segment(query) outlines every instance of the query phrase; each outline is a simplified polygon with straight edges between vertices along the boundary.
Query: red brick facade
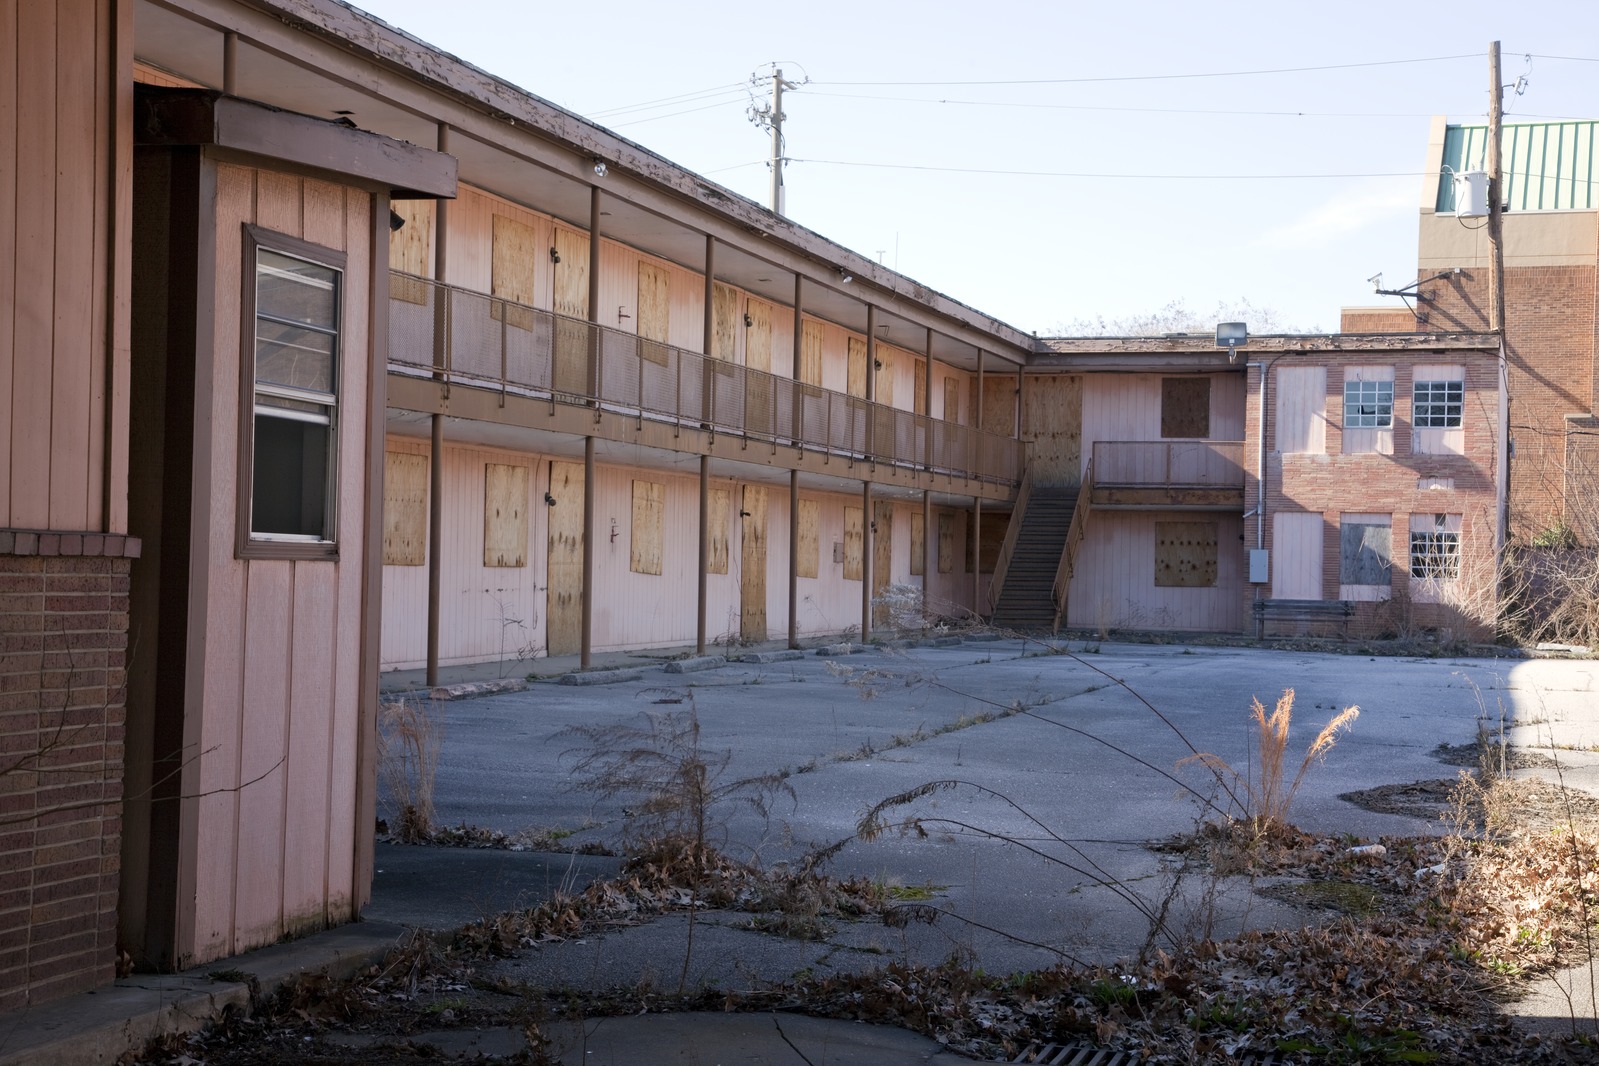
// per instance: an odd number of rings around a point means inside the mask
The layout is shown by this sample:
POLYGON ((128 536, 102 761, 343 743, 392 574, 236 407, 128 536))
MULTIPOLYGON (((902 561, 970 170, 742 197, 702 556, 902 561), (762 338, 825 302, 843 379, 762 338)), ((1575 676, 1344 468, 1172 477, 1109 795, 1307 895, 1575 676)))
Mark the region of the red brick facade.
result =
POLYGON ((115 971, 124 735, 123 693, 127 639, 129 567, 137 542, 121 536, 0 531, 0 1011, 16 1009, 109 984, 115 971))
MULTIPOLYGON (((1495 444, 1498 424, 1497 353, 1471 349, 1438 351, 1348 351, 1295 354, 1274 365, 1326 366, 1325 448, 1317 454, 1279 452, 1274 425, 1277 384, 1275 372, 1268 400, 1267 482, 1265 542, 1275 569, 1283 555, 1273 541, 1272 516, 1282 512, 1322 515, 1322 566, 1320 599, 1340 600, 1340 522, 1343 514, 1386 514, 1391 520, 1391 588, 1384 600, 1358 602, 1347 631, 1353 636, 1407 635, 1430 629, 1475 639, 1491 629, 1496 515, 1495 444), (1411 431, 1411 399, 1414 367, 1433 363, 1465 366, 1464 454, 1413 454, 1411 431), (1344 454, 1343 384, 1345 368, 1356 364, 1394 368, 1393 454, 1370 452, 1344 454), (1460 515, 1461 575, 1451 591, 1451 603, 1419 602, 1412 595, 1408 534, 1412 515, 1460 515)), ((1260 370, 1251 366, 1248 389, 1246 502, 1253 509, 1258 496, 1260 370)), ((1285 621, 1269 623, 1266 634, 1341 631, 1342 623, 1285 621)), ((1259 529, 1257 516, 1246 523, 1246 541, 1253 548, 1259 529)), ((1272 595, 1268 586, 1247 586, 1249 598, 1272 595)))

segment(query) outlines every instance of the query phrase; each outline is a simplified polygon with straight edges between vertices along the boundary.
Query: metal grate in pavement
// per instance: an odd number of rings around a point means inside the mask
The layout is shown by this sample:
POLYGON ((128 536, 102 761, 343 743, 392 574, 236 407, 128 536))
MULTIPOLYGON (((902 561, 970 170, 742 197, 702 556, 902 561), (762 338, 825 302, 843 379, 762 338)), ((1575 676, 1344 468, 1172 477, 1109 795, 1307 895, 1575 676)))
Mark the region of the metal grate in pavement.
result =
MULTIPOLYGON (((1066 1045, 1033 1043, 1024 1048, 1015 1058, 1000 1062, 1030 1064, 1037 1066, 1136 1066, 1141 1060, 1137 1053, 1099 1048, 1085 1043, 1075 1043, 1066 1045)), ((1283 1066, 1285 1060, 1273 1053, 1246 1053, 1239 1061, 1242 1066, 1283 1066)))

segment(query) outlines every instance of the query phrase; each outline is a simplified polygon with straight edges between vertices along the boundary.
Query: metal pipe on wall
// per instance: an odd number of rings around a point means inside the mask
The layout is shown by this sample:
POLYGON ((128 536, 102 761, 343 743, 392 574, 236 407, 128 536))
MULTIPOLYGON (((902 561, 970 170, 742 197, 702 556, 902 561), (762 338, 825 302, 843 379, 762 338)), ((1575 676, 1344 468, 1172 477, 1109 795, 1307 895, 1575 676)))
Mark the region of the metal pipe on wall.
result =
POLYGON ((705 654, 707 617, 708 573, 710 549, 709 508, 709 457, 701 454, 699 462, 698 520, 699 524, 699 561, 697 579, 696 656, 705 654))

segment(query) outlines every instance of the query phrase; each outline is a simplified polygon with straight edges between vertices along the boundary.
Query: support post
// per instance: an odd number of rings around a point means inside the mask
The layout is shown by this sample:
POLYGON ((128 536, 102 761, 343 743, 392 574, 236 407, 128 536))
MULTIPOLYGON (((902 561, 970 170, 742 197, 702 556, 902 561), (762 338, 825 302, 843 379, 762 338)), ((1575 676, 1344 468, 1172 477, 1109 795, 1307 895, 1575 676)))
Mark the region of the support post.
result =
POLYGON ((710 551, 709 510, 709 456, 701 454, 699 465, 699 485, 698 508, 699 542, 697 582, 696 656, 705 655, 706 640, 708 593, 708 571, 710 551))
POLYGON ((1490 83, 1487 156, 1489 212, 1487 229, 1492 259, 1490 270, 1490 331, 1503 333, 1505 326, 1505 306, 1504 285, 1502 151, 1503 89, 1500 56, 1500 42, 1493 41, 1489 50, 1490 83))
POLYGON ((981 497, 974 496, 973 500, 974 504, 971 551, 972 555, 973 587, 973 614, 980 617, 982 604, 981 587, 981 550, 982 502, 981 497))
POLYGON ((788 579, 788 648, 795 649, 799 648, 797 614, 797 601, 799 517, 799 473, 796 469, 790 471, 789 482, 789 556, 788 579))
POLYGON ((876 367, 877 361, 876 338, 876 307, 868 302, 867 307, 866 334, 865 398, 868 402, 866 428, 866 452, 868 459, 868 469, 874 468, 877 456, 876 430, 877 426, 876 393, 876 367))
POLYGON ((592 661, 593 582, 594 550, 595 479, 595 438, 591 435, 584 438, 584 477, 583 552, 581 610, 580 668, 589 669, 592 661))
POLYGON ((237 58, 238 34, 234 31, 225 31, 223 41, 223 92, 229 96, 238 96, 237 79, 237 58))
POLYGON ((601 338, 598 326, 600 321, 600 247, 601 191, 597 185, 591 187, 589 233, 588 316, 589 326, 589 341, 588 394, 593 405, 598 409, 601 380, 601 338))
POLYGON ((861 642, 865 643, 871 635, 871 605, 872 565, 874 545, 874 535, 872 529, 872 512, 871 481, 862 481, 862 611, 860 627, 861 642))
POLYGON ((435 413, 431 417, 427 622, 426 668, 426 684, 431 689, 439 684, 440 612, 442 572, 442 556, 443 432, 444 415, 435 413))
MULTIPOLYGON (((924 377, 924 399, 923 406, 926 430, 925 450, 927 471, 931 474, 934 468, 935 454, 935 419, 932 402, 934 372, 933 351, 933 331, 931 327, 926 328, 925 350, 926 370, 924 377)), ((925 539, 927 531, 924 525, 924 563, 925 561, 925 539)))

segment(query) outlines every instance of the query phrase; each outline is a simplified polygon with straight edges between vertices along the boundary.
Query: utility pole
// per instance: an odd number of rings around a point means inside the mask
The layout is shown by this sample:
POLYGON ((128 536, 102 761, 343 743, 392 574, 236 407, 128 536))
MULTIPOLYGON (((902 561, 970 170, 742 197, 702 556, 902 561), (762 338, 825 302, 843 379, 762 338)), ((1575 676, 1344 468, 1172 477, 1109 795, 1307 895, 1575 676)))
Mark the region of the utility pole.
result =
POLYGON ((1503 93, 1499 41, 1493 41, 1489 47, 1490 99, 1487 139, 1488 236, 1491 256, 1490 277, 1489 329, 1502 335, 1505 324, 1504 268, 1502 204, 1503 200, 1501 143, 1502 139, 1503 93))
POLYGON ((785 84, 781 69, 774 66, 772 81, 772 104, 769 114, 771 129, 771 180, 770 207, 775 214, 783 215, 785 207, 785 192, 783 178, 783 144, 782 125, 784 117, 782 109, 782 95, 785 84))

